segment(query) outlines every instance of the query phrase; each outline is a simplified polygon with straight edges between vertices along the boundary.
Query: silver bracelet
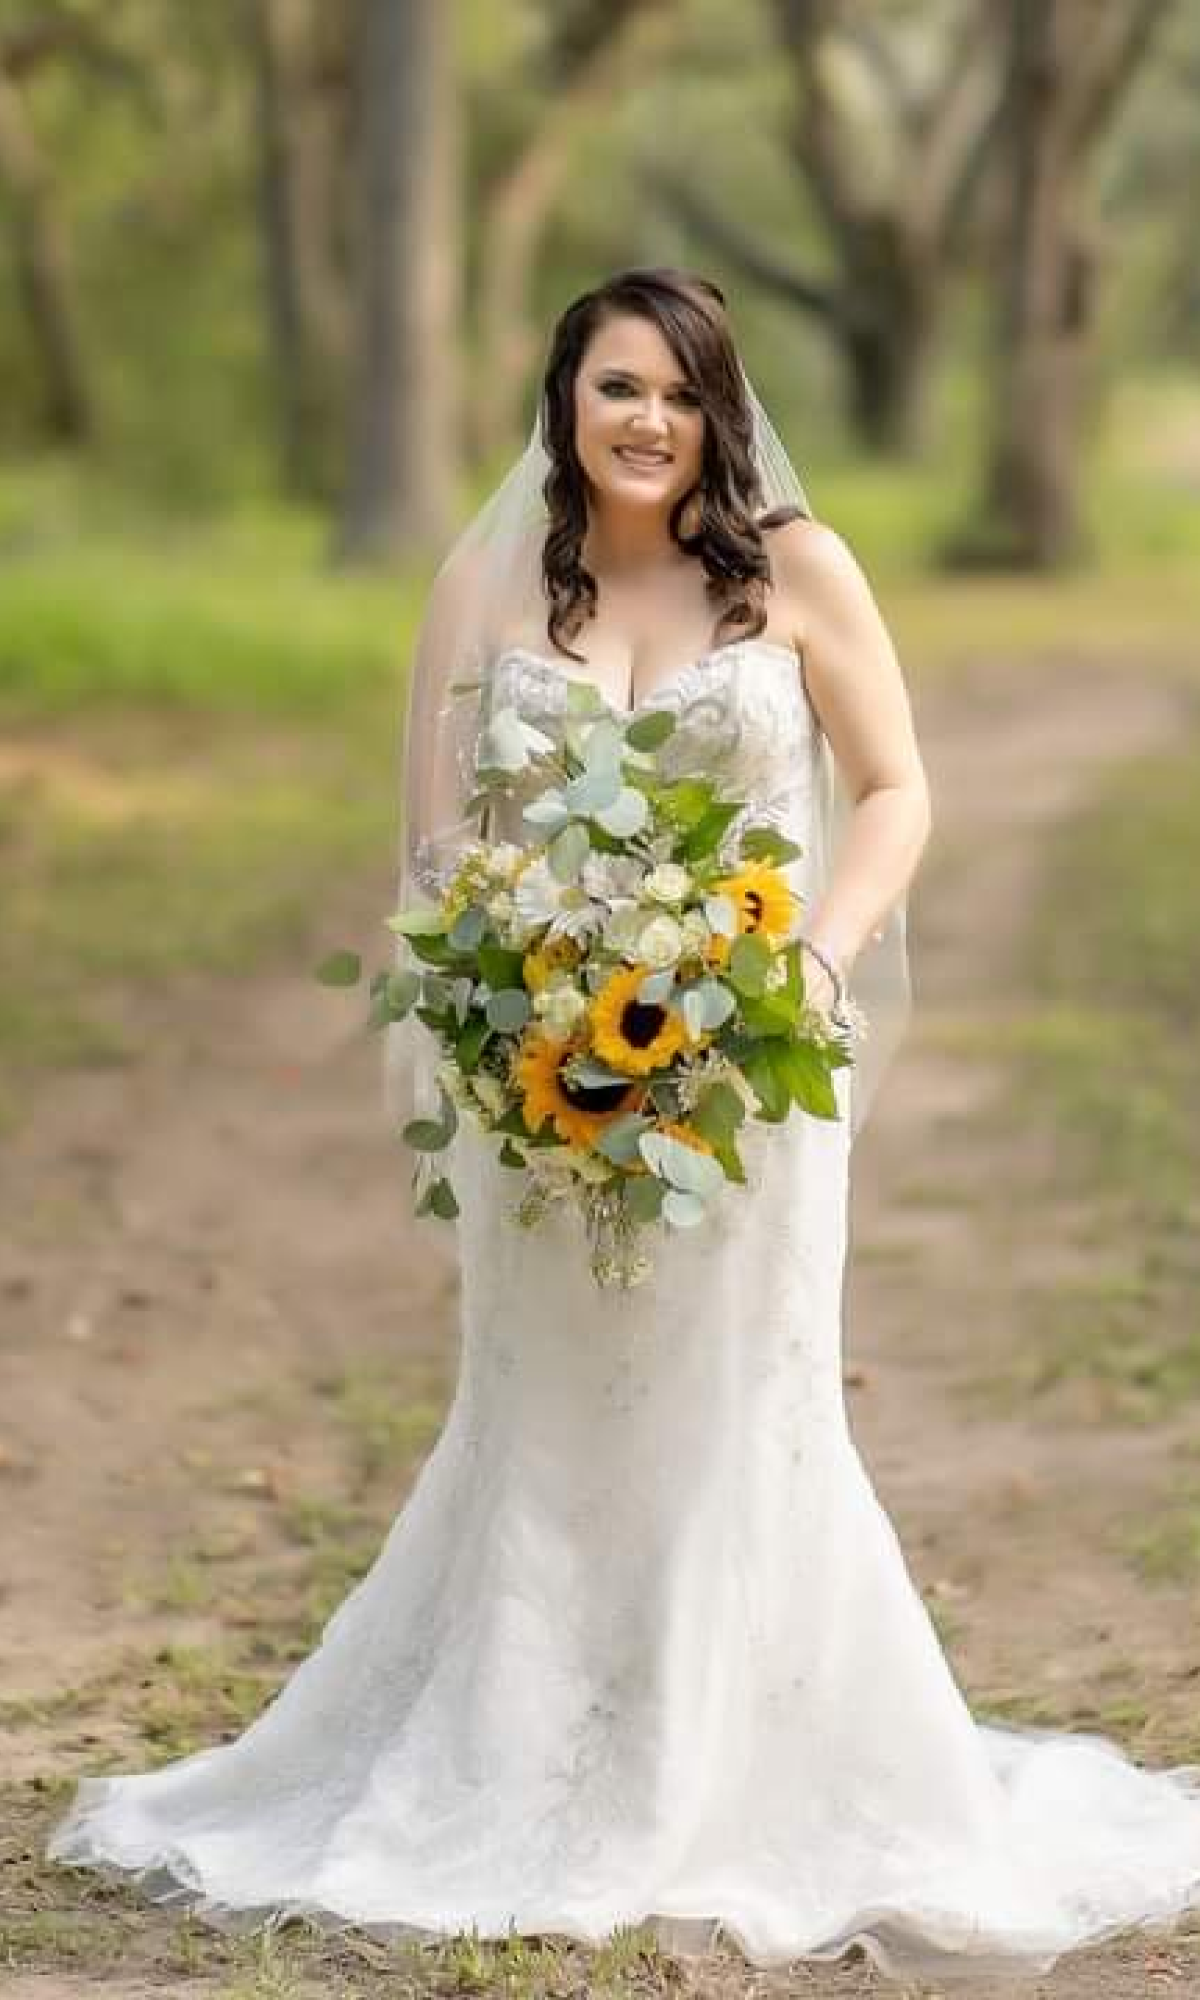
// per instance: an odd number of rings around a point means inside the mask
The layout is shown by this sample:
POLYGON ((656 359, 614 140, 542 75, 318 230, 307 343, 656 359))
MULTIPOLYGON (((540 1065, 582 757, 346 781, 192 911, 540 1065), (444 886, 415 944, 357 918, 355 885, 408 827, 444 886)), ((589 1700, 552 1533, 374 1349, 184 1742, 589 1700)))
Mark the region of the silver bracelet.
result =
POLYGON ((826 952, 807 936, 801 935, 798 939, 799 944, 813 955, 827 972, 834 986, 834 999, 830 1011, 830 1017, 836 1021, 841 1018, 846 991, 846 979, 844 973, 834 960, 826 952))

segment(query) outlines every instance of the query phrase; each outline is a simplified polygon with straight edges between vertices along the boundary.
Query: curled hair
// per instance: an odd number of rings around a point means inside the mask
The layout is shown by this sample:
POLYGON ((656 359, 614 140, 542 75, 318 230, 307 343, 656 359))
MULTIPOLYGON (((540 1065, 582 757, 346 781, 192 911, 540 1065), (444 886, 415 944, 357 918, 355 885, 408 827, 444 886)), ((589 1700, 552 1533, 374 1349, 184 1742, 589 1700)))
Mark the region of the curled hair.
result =
POLYGON ((547 630, 554 645, 574 659, 585 660, 567 643, 596 612, 598 588, 581 555, 589 516, 585 476, 575 449, 574 380, 593 334, 606 320, 619 314, 638 315, 654 324, 671 349, 705 417, 701 482, 677 499, 668 521, 672 540, 705 568, 709 598, 724 605, 717 629, 718 638, 753 637, 764 629, 771 569, 762 531, 801 515, 794 506, 761 513, 763 495, 753 453, 753 420, 721 290, 709 280, 668 267, 640 267, 621 271, 575 300, 561 315, 552 333, 540 404, 541 436, 551 462, 543 487, 549 518, 542 554, 543 588, 550 607, 547 630), (702 504, 695 533, 681 534, 680 517, 698 490, 702 504))

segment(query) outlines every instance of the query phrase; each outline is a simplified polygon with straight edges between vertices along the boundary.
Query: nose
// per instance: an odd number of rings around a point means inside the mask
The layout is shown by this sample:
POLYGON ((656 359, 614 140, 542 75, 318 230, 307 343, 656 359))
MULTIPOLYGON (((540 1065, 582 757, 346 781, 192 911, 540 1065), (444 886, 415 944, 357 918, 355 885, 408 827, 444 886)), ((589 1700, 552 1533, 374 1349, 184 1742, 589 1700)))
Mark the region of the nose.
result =
POLYGON ((632 413, 633 426, 639 433, 648 432, 655 436, 663 435, 665 428, 665 408, 663 398, 655 392, 651 391, 641 397, 632 413))

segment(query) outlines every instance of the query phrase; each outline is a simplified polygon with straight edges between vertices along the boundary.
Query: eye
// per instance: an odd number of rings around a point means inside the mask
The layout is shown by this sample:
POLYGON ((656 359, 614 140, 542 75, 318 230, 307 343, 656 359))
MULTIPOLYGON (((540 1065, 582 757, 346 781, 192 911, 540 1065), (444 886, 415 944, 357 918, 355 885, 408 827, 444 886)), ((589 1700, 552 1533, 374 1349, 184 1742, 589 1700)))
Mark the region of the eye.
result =
POLYGON ((600 385, 601 393, 608 395, 621 395, 627 393, 630 385, 622 381, 616 380, 609 380, 600 385))

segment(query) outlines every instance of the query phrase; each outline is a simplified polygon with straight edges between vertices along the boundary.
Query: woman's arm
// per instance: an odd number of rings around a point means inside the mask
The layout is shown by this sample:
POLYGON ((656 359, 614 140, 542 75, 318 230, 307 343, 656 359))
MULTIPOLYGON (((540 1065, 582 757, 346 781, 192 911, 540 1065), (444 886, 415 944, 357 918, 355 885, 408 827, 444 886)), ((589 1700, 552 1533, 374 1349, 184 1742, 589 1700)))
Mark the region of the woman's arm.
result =
MULTIPOLYGON (((916 737, 908 694, 896 652, 864 573, 845 541, 827 524, 798 519, 771 533, 770 549, 775 586, 792 607, 808 692, 855 805, 837 864, 820 906, 810 912, 805 932, 848 971, 874 929, 908 887, 932 827, 929 788, 916 737)), ((819 1005, 829 980, 810 956, 806 964, 806 986, 819 1005)))

